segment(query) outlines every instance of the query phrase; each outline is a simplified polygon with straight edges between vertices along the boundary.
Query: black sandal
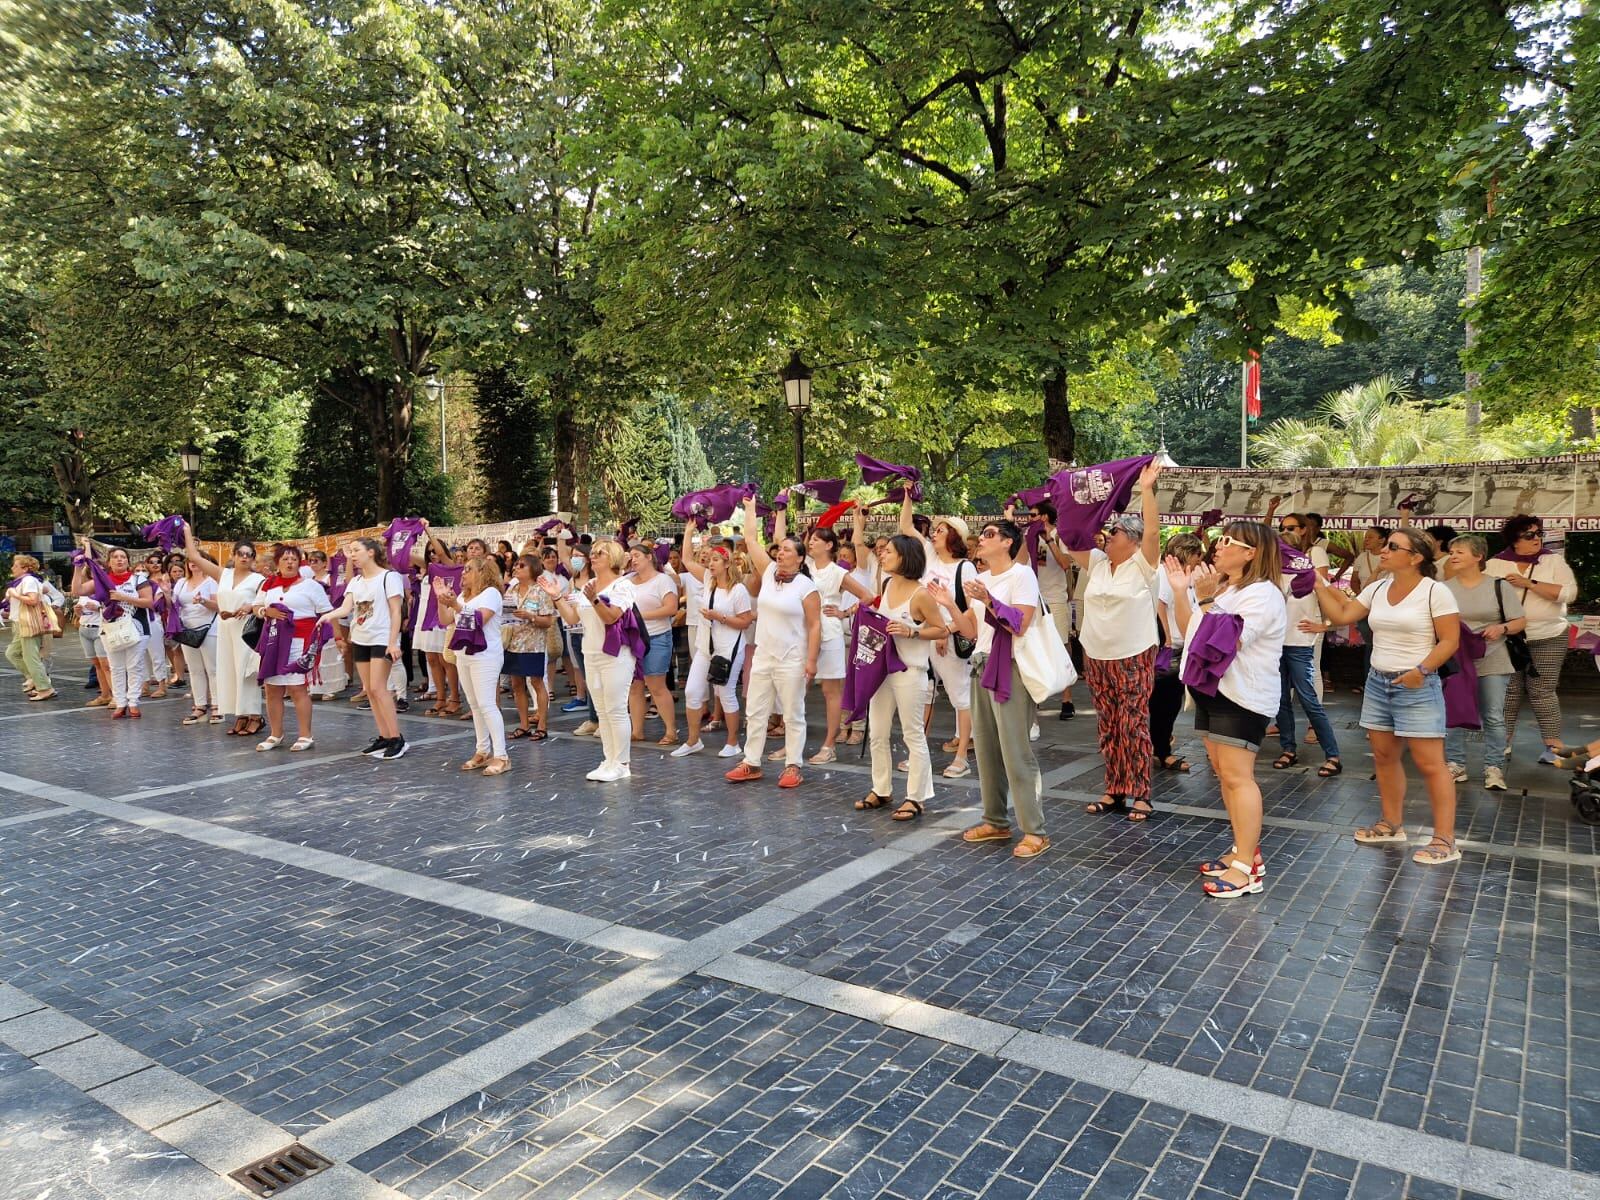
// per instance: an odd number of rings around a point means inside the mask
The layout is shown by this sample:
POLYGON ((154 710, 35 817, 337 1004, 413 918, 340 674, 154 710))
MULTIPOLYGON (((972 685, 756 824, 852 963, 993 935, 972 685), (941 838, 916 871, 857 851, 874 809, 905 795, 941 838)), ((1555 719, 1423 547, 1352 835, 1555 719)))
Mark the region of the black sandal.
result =
POLYGON ((907 821, 919 818, 923 815, 924 809, 921 803, 913 799, 907 798, 902 804, 892 815, 892 819, 896 821, 907 821))
POLYGON ((859 811, 872 810, 884 807, 888 802, 887 798, 878 796, 875 792, 869 792, 866 797, 855 802, 855 808, 859 811))
POLYGON ((535 729, 529 735, 531 740, 536 742, 548 739, 549 735, 548 731, 543 729, 535 729))
POLYGON ((1085 812, 1090 815, 1102 815, 1110 813, 1122 813, 1127 811, 1125 800, 1122 796, 1114 796, 1107 793, 1105 799, 1091 803, 1085 806, 1085 812))
POLYGON ((1166 759, 1157 759, 1161 769, 1171 772, 1184 773, 1190 773, 1190 765, 1188 761, 1180 756, 1173 755, 1166 759))
POLYGON ((519 726, 510 731, 508 735, 508 740, 517 740, 528 737, 533 731, 528 727, 519 726))
POLYGON ((1153 815, 1155 811, 1149 799, 1145 798, 1137 798, 1132 801, 1133 807, 1127 811, 1127 820, 1136 823, 1147 821, 1153 815))
POLYGON ((1334 757, 1326 760, 1318 770, 1317 775, 1322 778, 1328 778, 1340 775, 1343 769, 1341 759, 1334 757))
POLYGON ((1297 753, 1285 751, 1272 764, 1273 769, 1280 770, 1296 765, 1298 761, 1297 753))

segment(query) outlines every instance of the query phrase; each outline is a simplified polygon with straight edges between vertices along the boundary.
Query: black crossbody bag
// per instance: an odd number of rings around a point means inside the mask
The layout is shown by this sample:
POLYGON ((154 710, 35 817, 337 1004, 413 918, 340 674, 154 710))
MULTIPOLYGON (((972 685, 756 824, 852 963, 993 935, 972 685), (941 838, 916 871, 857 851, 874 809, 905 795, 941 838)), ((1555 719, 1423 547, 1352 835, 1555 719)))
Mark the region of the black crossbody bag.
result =
MULTIPOLYGON (((1514 670, 1532 677, 1538 677, 1539 673, 1533 662, 1525 631, 1513 634, 1508 632, 1503 635, 1509 658, 1514 670)), ((1494 583, 1496 600, 1502 626, 1506 624, 1507 620, 1500 588, 1503 580, 1495 576, 1494 583)))
MULTIPOLYGON (((951 635, 952 648, 956 656, 963 660, 968 660, 975 651, 976 643, 975 639, 968 638, 953 629, 951 635)), ((968 610, 968 603, 964 592, 961 571, 962 566, 967 565, 967 559, 958 560, 954 581, 955 598, 958 611, 963 613, 968 610)))
MULTIPOLYGON (((732 659, 737 656, 742 638, 742 630, 739 630, 731 653, 726 656, 713 654, 709 660, 707 672, 708 682, 714 686, 724 686, 729 682, 731 675, 732 659)), ((707 606, 714 611, 714 604, 716 589, 713 584, 707 606)))

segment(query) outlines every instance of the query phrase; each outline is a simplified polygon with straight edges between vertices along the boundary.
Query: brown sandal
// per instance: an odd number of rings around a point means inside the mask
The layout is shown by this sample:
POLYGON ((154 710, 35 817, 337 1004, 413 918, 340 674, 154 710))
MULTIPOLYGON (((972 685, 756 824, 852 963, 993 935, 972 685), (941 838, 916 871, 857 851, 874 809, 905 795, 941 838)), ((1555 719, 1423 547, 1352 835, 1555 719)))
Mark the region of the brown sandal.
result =
POLYGON ((878 809, 884 807, 888 802, 887 798, 879 796, 874 792, 869 791, 866 797, 855 802, 855 809, 861 811, 878 809))

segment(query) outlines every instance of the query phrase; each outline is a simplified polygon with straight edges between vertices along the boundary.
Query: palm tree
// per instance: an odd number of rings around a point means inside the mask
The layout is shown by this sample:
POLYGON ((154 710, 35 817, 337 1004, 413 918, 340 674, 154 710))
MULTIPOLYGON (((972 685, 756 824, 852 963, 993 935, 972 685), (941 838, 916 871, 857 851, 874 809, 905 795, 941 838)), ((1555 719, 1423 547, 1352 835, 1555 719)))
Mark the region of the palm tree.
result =
POLYGON ((1252 439, 1253 456, 1264 466, 1290 470, 1337 467, 1385 466, 1462 461, 1471 457, 1476 440, 1466 426, 1464 411, 1456 407, 1426 406, 1418 402, 1408 387, 1389 376, 1383 376, 1329 395, 1321 402, 1318 419, 1280 419, 1252 439))

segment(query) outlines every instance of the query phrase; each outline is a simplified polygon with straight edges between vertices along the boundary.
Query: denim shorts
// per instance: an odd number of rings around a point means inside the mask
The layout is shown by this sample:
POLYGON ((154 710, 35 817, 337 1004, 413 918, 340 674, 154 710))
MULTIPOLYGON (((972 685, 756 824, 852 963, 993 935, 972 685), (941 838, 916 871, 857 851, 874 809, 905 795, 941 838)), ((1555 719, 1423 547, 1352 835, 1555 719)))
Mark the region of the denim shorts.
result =
POLYGON ((1398 737, 1413 738, 1444 738, 1446 734, 1446 713, 1441 680, 1436 673, 1427 674, 1421 687, 1413 689, 1401 686, 1394 681, 1404 672, 1387 672, 1372 668, 1368 674, 1359 722, 1362 728, 1392 733, 1398 737))
POLYGON ((648 648, 644 657, 643 672, 646 676, 659 676, 667 673, 671 664, 673 645, 672 633, 670 629, 650 637, 648 648))

